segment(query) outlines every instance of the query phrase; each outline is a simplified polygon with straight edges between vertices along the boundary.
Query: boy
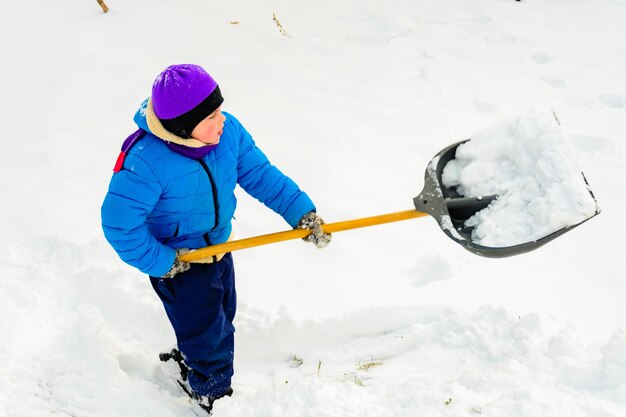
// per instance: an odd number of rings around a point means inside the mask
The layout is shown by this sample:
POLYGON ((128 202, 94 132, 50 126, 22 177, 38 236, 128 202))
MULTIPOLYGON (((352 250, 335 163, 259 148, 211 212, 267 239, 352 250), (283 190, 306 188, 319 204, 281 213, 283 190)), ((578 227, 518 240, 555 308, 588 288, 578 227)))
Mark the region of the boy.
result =
POLYGON ((151 97, 144 102, 134 117, 139 129, 125 141, 101 210, 104 234, 122 260, 149 275, 152 286, 162 301, 176 335, 178 350, 162 355, 162 359, 174 358, 181 367, 180 386, 210 414, 214 400, 232 394, 231 379, 233 374, 234 330, 232 323, 235 315, 236 301, 233 261, 230 253, 191 263, 179 261, 178 256, 190 250, 225 242, 230 238, 236 203, 234 192, 236 184, 279 214, 293 227, 311 229, 311 234, 304 238, 322 249, 332 238, 321 229, 323 222, 309 197, 288 177, 271 164, 236 118, 220 110, 223 100, 218 84, 204 69, 196 65, 184 64, 167 67, 154 81, 151 97))

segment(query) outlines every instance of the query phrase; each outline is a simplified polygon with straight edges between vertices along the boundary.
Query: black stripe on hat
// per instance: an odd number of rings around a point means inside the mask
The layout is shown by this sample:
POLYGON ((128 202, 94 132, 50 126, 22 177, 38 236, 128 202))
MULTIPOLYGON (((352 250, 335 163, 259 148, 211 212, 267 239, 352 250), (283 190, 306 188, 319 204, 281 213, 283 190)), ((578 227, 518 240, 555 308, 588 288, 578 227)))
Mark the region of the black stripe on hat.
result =
POLYGON ((203 101, 191 110, 183 114, 172 119, 159 119, 166 130, 182 138, 187 139, 191 137, 191 133, 198 124, 212 113, 224 102, 218 85, 212 93, 203 101))

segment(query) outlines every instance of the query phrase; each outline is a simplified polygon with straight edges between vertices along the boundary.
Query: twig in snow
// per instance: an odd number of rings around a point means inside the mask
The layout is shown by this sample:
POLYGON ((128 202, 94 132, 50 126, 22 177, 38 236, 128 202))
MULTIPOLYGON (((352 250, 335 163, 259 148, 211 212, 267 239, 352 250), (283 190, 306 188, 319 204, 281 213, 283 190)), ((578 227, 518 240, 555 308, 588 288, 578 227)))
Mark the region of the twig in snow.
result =
POLYGON ((97 0, 98 3, 101 7, 105 14, 106 13, 110 10, 109 9, 108 7, 105 3, 104 0, 97 0))

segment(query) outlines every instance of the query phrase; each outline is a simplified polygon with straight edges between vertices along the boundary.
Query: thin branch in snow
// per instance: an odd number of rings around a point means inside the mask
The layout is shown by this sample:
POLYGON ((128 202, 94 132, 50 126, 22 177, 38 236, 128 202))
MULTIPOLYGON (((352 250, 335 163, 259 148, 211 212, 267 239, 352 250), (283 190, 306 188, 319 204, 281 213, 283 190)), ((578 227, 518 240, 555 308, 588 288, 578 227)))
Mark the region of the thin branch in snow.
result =
POLYGON ((108 7, 105 3, 104 0, 97 0, 98 3, 101 7, 105 14, 106 13, 110 10, 109 9, 108 7))

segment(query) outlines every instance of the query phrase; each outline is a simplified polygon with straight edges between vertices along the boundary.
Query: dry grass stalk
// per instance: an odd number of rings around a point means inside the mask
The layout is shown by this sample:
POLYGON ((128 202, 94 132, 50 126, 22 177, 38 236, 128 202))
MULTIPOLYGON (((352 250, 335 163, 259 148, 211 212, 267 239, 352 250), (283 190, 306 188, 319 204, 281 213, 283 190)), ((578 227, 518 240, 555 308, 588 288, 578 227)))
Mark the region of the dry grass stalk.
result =
POLYGON ((373 367, 380 366, 384 363, 381 361, 368 361, 370 362, 360 363, 357 369, 358 370, 362 370, 366 371, 373 367))
POLYGON ((290 39, 292 38, 285 30, 279 21, 274 12, 273 13, 273 20, 276 24, 279 29, 280 33, 284 36, 290 39))

